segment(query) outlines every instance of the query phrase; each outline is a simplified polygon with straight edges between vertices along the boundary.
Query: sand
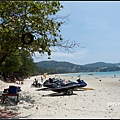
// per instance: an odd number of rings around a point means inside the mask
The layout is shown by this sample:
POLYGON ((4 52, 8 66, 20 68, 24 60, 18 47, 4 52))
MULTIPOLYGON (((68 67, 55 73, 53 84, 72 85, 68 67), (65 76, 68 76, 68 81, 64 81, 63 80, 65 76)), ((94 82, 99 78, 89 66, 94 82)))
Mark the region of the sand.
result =
MULTIPOLYGON (((11 104, 4 104, 0 103, 0 108, 6 110, 11 110, 19 113, 21 113, 14 117, 18 119, 22 118, 27 119, 27 118, 31 119, 36 118, 46 118, 50 119, 54 118, 55 119, 59 118, 63 119, 70 119, 77 118, 75 119, 96 118, 113 119, 120 118, 120 78, 115 77, 117 78, 107 77, 97 78, 93 76, 81 76, 81 80, 82 78, 87 84, 87 85, 84 89, 80 89, 73 92, 73 95, 64 95, 60 93, 58 93, 45 89, 43 90, 44 87, 39 88, 31 87, 32 81, 33 83, 34 78, 37 78, 41 83, 40 77, 42 76, 34 76, 29 79, 29 78, 24 80, 24 84, 18 86, 21 86, 22 91, 20 93, 20 98, 19 96, 20 101, 17 105, 11 104)), ((47 75, 46 79, 44 77, 44 81, 49 78, 50 77, 59 77, 63 79, 77 80, 77 77, 67 77, 59 75, 47 75)), ((4 88, 9 86, 10 85, 16 85, 18 84, 10 83, 5 83, 1 82, 2 84, 2 88, 1 86, 0 91, 1 95, 4 88)))

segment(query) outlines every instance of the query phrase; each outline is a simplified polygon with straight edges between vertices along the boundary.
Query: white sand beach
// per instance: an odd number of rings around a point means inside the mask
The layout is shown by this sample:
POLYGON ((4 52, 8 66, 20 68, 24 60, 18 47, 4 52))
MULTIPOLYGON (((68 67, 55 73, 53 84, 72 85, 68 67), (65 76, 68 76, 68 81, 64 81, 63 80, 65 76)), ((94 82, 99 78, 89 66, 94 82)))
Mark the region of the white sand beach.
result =
MULTIPOLYGON (((36 118, 44 118, 49 119, 53 118, 55 119, 59 118, 63 119, 70 119, 77 118, 75 119, 96 118, 109 118, 111 119, 120 118, 120 78, 116 77, 117 78, 108 77, 96 78, 93 76, 81 76, 81 80, 82 78, 87 84, 88 85, 84 88, 94 88, 91 90, 87 90, 81 89, 74 91, 74 95, 65 95, 51 91, 47 90, 42 90, 44 87, 39 88, 31 87, 31 85, 33 82, 34 78, 37 78, 41 83, 40 78, 42 76, 34 76, 32 77, 24 80, 24 84, 18 86, 21 86, 22 91, 20 93, 19 102, 17 105, 13 105, 5 104, 0 103, 0 108, 6 110, 12 110, 19 113, 15 118, 18 119, 22 118, 27 119, 27 118, 31 119, 36 118)), ((77 76, 72 78, 59 75, 47 75, 46 79, 44 77, 44 81, 49 78, 50 77, 59 77, 63 79, 77 80, 77 76)), ((16 85, 18 84, 10 83, 5 83, 1 81, 0 80, 1 83, 0 94, 2 94, 3 89, 9 86, 10 85, 16 85)))

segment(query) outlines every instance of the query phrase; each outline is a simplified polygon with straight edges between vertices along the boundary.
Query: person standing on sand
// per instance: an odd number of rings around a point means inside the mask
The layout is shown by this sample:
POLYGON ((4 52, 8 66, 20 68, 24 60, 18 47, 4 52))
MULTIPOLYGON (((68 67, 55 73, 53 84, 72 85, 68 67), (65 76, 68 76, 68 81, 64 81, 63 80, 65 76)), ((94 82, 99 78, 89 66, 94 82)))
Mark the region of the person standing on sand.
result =
POLYGON ((81 78, 81 75, 78 75, 80 81, 81 78))
POLYGON ((41 83, 43 83, 43 77, 41 75, 41 83))
POLYGON ((115 73, 114 75, 114 79, 116 77, 115 73))
POLYGON ((14 84, 15 82, 16 84, 16 80, 17 80, 15 76, 13 79, 14 84))
POLYGON ((47 73, 45 73, 42 75, 46 78, 47 73))

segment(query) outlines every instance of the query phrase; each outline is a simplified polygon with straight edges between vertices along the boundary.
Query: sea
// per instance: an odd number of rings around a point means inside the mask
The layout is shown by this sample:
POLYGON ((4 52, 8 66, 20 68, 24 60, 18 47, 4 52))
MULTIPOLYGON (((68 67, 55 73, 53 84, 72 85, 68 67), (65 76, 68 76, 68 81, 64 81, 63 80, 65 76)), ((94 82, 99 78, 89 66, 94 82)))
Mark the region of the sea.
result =
POLYGON ((84 76, 88 76, 101 77, 120 77, 120 71, 112 71, 108 72, 86 72, 74 73, 60 74, 67 77, 75 77, 84 76))

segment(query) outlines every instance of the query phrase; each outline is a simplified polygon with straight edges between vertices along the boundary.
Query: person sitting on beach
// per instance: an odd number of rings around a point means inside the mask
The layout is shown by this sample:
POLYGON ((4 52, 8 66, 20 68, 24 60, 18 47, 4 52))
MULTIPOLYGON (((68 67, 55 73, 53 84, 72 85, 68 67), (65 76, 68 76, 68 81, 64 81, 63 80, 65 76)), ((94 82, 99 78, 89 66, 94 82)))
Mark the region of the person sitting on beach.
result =
POLYGON ((38 81, 35 77, 33 84, 37 85, 38 83, 38 81))
POLYGON ((81 79, 81 75, 78 75, 78 77, 77 82, 81 82, 82 80, 81 79))
POLYGON ((35 78, 32 85, 36 87, 42 87, 42 84, 38 82, 39 81, 35 78))
POLYGON ((63 82, 65 84, 69 83, 68 82, 68 80, 64 79, 63 82))
POLYGON ((79 78, 78 80, 77 78, 77 82, 79 82, 79 83, 83 81, 79 78))

